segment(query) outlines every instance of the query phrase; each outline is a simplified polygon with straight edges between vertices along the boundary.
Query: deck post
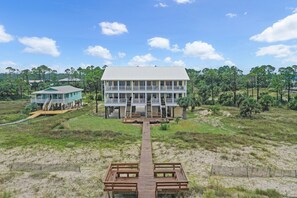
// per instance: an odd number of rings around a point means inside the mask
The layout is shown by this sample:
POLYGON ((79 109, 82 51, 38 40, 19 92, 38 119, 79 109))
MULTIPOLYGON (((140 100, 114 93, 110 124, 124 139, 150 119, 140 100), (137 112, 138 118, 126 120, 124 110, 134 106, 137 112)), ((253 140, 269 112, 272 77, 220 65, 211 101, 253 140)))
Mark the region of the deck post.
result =
POLYGON ((119 105, 118 116, 119 120, 121 118, 120 115, 120 111, 121 107, 119 105))
POLYGON ((107 119, 107 107, 105 107, 105 119, 107 119))

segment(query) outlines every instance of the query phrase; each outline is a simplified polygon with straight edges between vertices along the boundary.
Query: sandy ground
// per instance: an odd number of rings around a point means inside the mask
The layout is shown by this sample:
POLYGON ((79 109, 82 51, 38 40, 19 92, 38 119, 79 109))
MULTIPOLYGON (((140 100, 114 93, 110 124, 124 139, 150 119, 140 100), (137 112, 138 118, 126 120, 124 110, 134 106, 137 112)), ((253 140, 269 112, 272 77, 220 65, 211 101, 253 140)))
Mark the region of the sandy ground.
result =
MULTIPOLYGON (((36 147, 26 148, 20 147, 8 149, 0 149, 0 192, 9 192, 15 197, 29 198, 34 197, 103 197, 103 180, 107 168, 110 162, 138 162, 140 150, 140 145, 131 145, 125 147, 114 149, 82 148, 69 148, 62 150, 58 150, 47 147, 36 147), (72 171, 44 172, 34 172, 10 171, 9 164, 23 162, 50 165, 48 164, 68 164, 79 165, 81 172, 72 171)), ((154 162, 182 162, 186 172, 190 181, 202 186, 208 186, 212 181, 217 181, 225 187, 231 187, 242 186, 247 189, 253 190, 258 189, 275 189, 284 195, 292 197, 297 197, 297 178, 243 178, 210 176, 211 165, 236 166, 244 166, 248 165, 258 167, 265 167, 269 166, 281 169, 297 169, 297 145, 293 146, 285 145, 277 147, 271 146, 266 146, 265 149, 260 148, 246 147, 235 149, 231 149, 223 148, 217 152, 212 152, 201 148, 183 150, 177 149, 172 145, 167 145, 163 143, 155 142, 153 145, 154 162)), ((193 193, 190 197, 201 197, 201 195, 193 193)))
MULTIPOLYGON (((242 166, 267 167, 267 166, 282 169, 290 169, 297 170, 297 145, 293 146, 285 145, 277 147, 271 146, 265 146, 264 151, 262 148, 244 147, 237 149, 230 149, 224 148, 217 152, 213 152, 202 149, 192 149, 182 150, 174 148, 173 145, 166 145, 163 143, 153 143, 154 155, 154 161, 157 162, 183 162, 182 163, 190 181, 194 182, 202 186, 207 186, 214 180, 225 187, 234 187, 241 186, 249 190, 262 189, 274 189, 284 195, 291 197, 297 197, 297 178, 245 178, 210 176, 211 165, 218 165, 234 167, 242 166)), ((202 195, 193 195, 190 197, 199 197, 202 195)))
POLYGON ((120 148, 118 150, 110 149, 82 148, 71 148, 63 150, 57 150, 45 147, 22 148, 4 149, 0 149, 0 192, 10 192, 13 197, 31 198, 32 197, 103 197, 103 185, 102 181, 106 172, 108 165, 112 162, 137 162, 139 158, 140 149, 139 145, 132 145, 132 146, 120 148), (79 165, 81 172, 70 171, 48 172, 28 172, 12 171, 9 169, 9 165, 16 162, 21 162, 41 164, 70 164, 79 165))

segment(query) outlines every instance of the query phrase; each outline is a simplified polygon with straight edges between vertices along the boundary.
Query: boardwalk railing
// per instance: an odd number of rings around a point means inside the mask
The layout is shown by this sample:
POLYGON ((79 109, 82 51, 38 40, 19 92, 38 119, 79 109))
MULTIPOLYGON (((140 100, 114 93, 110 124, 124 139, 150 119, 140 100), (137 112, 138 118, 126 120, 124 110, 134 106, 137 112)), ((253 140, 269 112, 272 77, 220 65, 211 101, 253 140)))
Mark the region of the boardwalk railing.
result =
POLYGON ((184 191, 189 190, 188 185, 188 181, 180 181, 172 182, 174 181, 170 182, 160 181, 161 182, 156 182, 156 194, 160 191, 166 192, 167 191, 184 191))
POLYGON ((105 181, 108 182, 110 182, 110 178, 112 178, 112 175, 115 171, 116 173, 117 178, 121 177, 123 174, 127 177, 131 177, 132 174, 134 177, 138 177, 139 173, 139 163, 111 163, 108 168, 107 173, 105 177, 105 181))
POLYGON ((138 193, 138 186, 137 182, 133 183, 121 182, 104 182, 105 188, 104 186, 104 191, 121 192, 134 192, 138 193))
POLYGON ((154 163, 154 170, 161 169, 172 169, 174 170, 178 168, 178 169, 182 169, 182 167, 181 163, 154 163))

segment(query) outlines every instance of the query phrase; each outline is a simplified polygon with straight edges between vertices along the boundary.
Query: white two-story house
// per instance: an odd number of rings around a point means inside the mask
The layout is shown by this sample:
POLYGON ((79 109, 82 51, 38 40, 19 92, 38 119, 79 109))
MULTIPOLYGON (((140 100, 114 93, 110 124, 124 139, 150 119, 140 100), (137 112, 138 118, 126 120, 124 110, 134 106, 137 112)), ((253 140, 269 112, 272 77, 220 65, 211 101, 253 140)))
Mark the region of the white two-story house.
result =
POLYGON ((107 67, 104 72, 102 78, 104 94, 105 117, 107 118, 111 115, 115 115, 119 118, 141 117, 154 118, 167 118, 182 117, 182 108, 179 107, 177 103, 178 98, 186 96, 187 92, 187 82, 189 78, 184 67, 151 67, 140 67, 125 66, 121 67, 107 67))

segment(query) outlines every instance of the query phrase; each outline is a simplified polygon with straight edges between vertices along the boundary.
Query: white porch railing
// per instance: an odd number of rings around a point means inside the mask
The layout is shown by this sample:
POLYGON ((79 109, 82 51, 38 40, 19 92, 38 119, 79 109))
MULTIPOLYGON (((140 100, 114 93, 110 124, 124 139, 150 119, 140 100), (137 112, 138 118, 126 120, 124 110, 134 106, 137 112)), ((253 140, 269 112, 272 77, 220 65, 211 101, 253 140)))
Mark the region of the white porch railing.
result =
POLYGON ((126 98, 119 98, 121 99, 115 98, 108 98, 110 99, 106 99, 105 102, 105 103, 110 104, 125 104, 127 102, 126 98))
MULTIPOLYGON (((62 100, 64 99, 54 99, 50 100, 52 101, 52 104, 59 103, 64 103, 64 104, 72 102, 74 100, 71 100, 67 98, 66 99, 62 100)), ((46 102, 48 98, 44 99, 38 99, 32 98, 31 101, 31 103, 42 103, 42 104, 46 102)))
POLYGON ((145 99, 143 98, 134 98, 133 100, 133 104, 134 103, 140 104, 145 103, 145 99))

